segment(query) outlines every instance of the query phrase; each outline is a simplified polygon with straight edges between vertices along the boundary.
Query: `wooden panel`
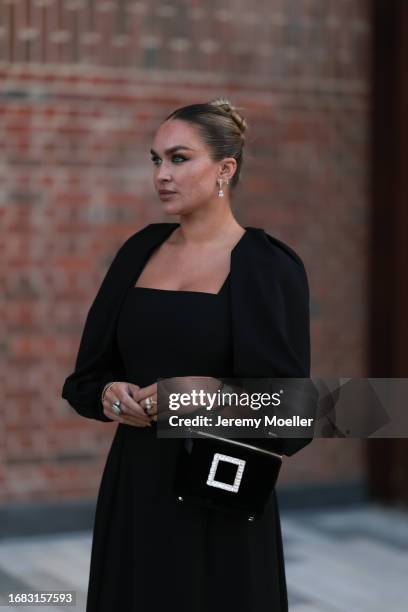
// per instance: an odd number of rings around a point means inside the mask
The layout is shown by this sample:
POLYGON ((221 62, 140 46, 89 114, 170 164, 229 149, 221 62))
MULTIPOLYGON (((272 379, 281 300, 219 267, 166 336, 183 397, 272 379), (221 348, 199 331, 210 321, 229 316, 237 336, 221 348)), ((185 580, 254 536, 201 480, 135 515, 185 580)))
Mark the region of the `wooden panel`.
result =
MULTIPOLYGON (((381 377, 408 377, 408 282, 408 243, 406 236, 408 225, 408 46, 408 3, 404 0, 373 0, 373 55, 372 74, 373 78, 372 147, 372 196, 373 206, 372 243, 370 345, 370 376, 381 377)), ((384 501, 408 503, 408 440, 404 439, 389 440, 371 440, 367 445, 369 488, 373 496, 384 501)))

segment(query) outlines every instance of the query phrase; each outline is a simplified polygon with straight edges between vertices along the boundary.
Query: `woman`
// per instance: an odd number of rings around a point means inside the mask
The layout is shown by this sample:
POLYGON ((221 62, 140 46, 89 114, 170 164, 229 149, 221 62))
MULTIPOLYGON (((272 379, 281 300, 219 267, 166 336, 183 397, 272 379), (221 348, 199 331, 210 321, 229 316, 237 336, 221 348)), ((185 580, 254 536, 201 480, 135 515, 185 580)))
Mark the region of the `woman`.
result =
MULTIPOLYGON (((185 612, 245 612, 286 611, 288 607, 279 515, 275 491, 270 496, 264 515, 253 523, 177 502, 172 486, 180 439, 157 438, 157 378, 179 376, 202 376, 223 379, 235 377, 308 377, 310 366, 308 282, 302 261, 291 248, 258 228, 239 226, 231 210, 231 191, 238 183, 243 157, 246 121, 228 101, 219 98, 208 103, 190 105, 176 110, 157 128, 151 152, 154 166, 154 184, 166 214, 179 216, 179 223, 154 223, 135 233, 120 247, 109 268, 87 316, 74 371, 65 381, 62 396, 84 417, 118 423, 101 482, 96 511, 86 612, 127 611, 158 612, 167 609, 185 612)), ((311 439, 273 439, 277 451, 290 456, 307 444, 311 439)))

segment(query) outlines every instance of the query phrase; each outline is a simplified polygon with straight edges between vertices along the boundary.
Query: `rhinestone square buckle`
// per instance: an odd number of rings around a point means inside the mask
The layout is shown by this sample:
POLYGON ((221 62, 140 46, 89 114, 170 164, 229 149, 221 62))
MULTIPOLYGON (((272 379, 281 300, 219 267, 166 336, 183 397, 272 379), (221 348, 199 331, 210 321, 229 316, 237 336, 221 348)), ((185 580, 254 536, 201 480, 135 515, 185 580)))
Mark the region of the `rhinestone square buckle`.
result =
POLYGON ((239 489, 246 461, 238 458, 218 453, 215 453, 212 462, 207 481, 207 485, 214 487, 223 489, 232 492, 237 493, 239 489), (215 475, 220 461, 223 461, 237 465, 237 470, 233 484, 225 483, 221 481, 215 480, 215 475))

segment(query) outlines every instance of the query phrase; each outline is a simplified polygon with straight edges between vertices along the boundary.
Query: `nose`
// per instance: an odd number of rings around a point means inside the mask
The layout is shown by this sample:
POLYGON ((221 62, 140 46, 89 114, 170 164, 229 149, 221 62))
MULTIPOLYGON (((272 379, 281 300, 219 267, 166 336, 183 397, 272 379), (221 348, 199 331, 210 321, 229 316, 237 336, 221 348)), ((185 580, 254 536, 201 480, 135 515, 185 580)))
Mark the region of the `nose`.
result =
POLYGON ((171 180, 171 176, 168 168, 164 162, 162 162, 157 168, 156 174, 156 178, 158 182, 162 182, 169 181, 171 180))

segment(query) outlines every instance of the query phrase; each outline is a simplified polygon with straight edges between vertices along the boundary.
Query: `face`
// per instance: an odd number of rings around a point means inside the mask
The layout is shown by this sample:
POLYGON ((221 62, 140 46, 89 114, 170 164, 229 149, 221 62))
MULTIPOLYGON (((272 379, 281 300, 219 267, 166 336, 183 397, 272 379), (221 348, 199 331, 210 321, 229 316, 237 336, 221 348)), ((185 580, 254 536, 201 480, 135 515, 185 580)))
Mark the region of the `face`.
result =
MULTIPOLYGON (((166 212, 170 214, 181 214, 195 210, 218 199, 218 189, 217 178, 221 176, 220 170, 224 164, 212 160, 208 149, 194 126, 182 120, 170 119, 161 124, 153 141, 151 153, 154 166, 154 184, 166 212), (170 194, 159 193, 162 189, 174 192, 170 194)), ((224 182, 223 189, 227 188, 224 182)))

